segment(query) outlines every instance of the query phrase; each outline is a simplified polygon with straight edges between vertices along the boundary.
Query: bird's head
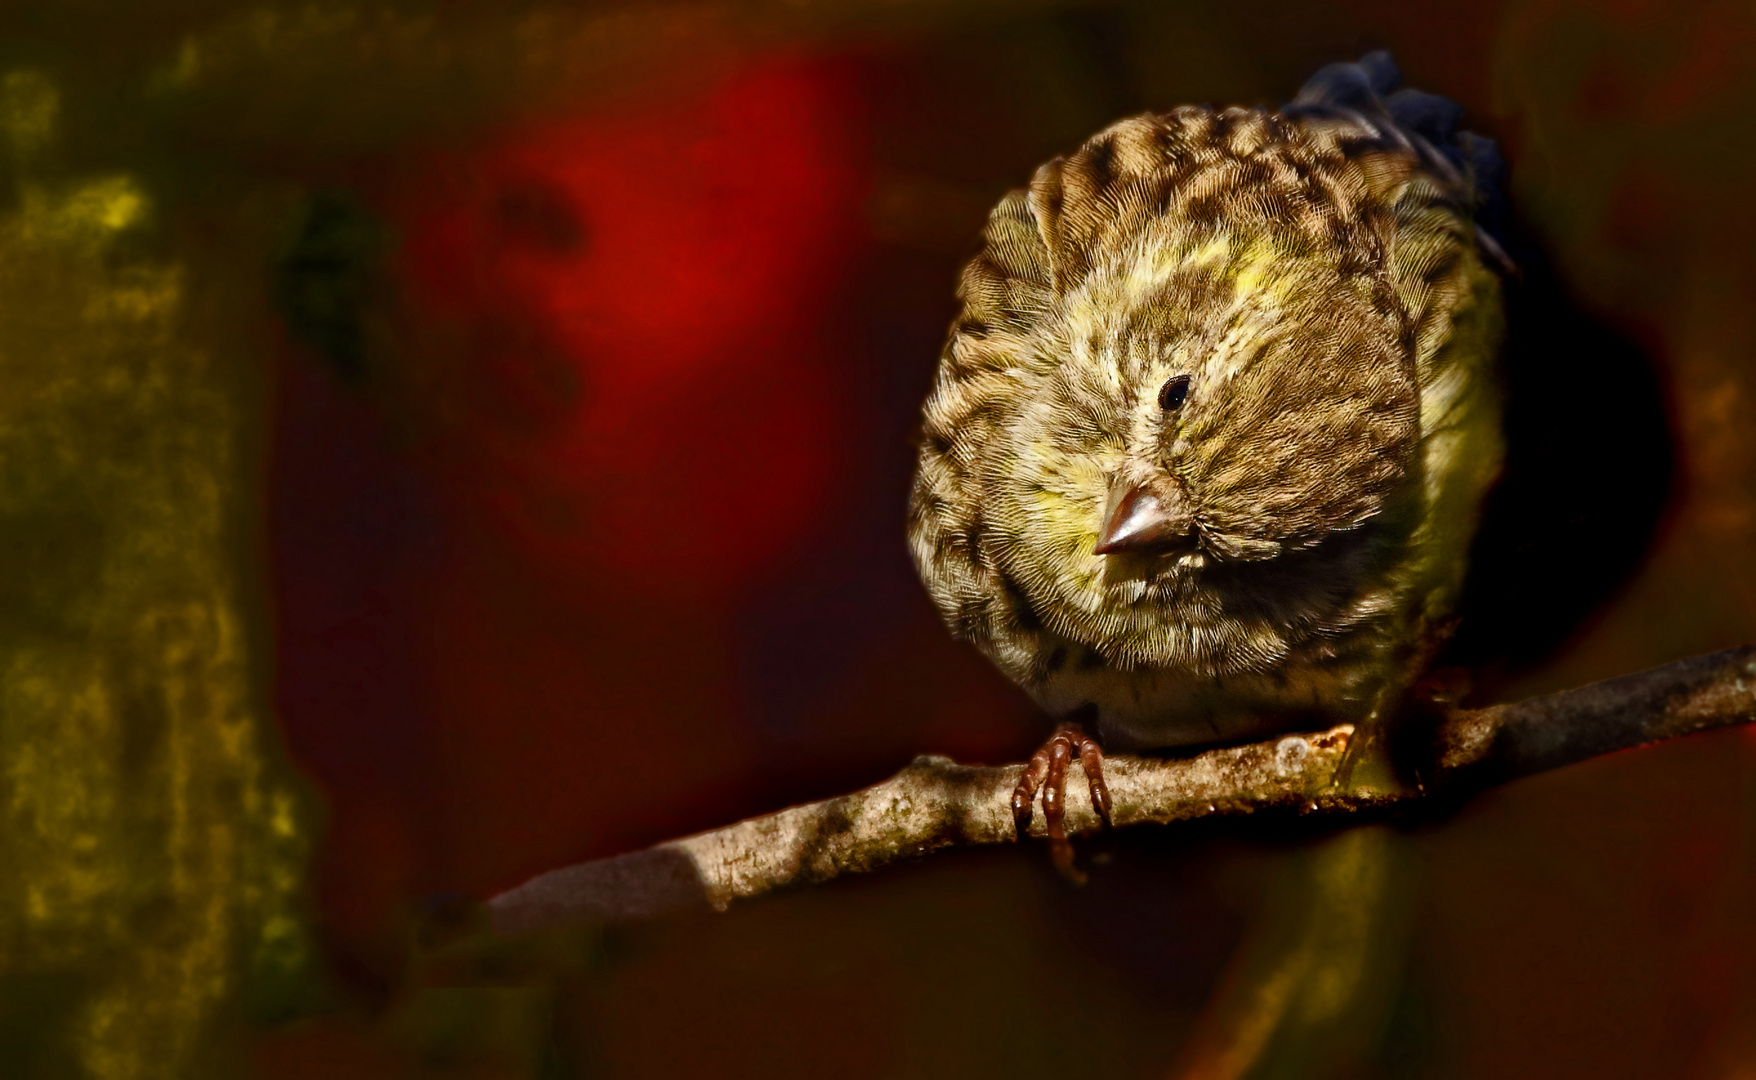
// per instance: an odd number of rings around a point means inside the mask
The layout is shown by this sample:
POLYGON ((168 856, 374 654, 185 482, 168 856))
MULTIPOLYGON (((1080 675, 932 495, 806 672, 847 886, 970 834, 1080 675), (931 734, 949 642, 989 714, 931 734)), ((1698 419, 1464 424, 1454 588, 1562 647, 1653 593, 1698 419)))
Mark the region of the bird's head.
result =
POLYGON ((1180 259, 1167 259, 1161 236, 1099 263, 1040 325, 1030 363, 1020 368, 1016 406, 997 443, 999 521, 1034 558, 1088 575, 1116 577, 1115 563, 1127 563, 1127 573, 1267 560, 1309 549, 1372 518, 1411 467, 1419 425, 1419 398, 1410 350, 1387 303, 1380 275, 1351 274, 1320 253, 1290 251, 1268 239, 1239 242, 1214 239, 1180 259))
POLYGON ((1040 362, 1007 431, 1017 511, 1032 522, 1025 532, 1077 530, 1092 557, 1115 556, 1249 563, 1308 548, 1372 518, 1412 464, 1420 404, 1411 354, 1378 275, 1349 274, 1332 260, 1259 239, 1246 243, 1210 242, 1167 270, 1163 251, 1123 252, 1068 293, 1037 341, 1040 362))
POLYGON ((1353 603, 1375 530, 1400 493, 1417 490, 1422 421, 1414 306, 1392 267, 1407 160, 1349 157, 1270 114, 1181 112, 1121 123, 1037 172, 1029 190, 1004 200, 989 221, 987 250, 965 273, 966 320, 955 332, 925 417, 927 440, 917 492, 917 559, 941 588, 955 628, 1037 622, 1060 637, 1093 645, 1114 664, 1227 669, 1283 648, 1353 603))

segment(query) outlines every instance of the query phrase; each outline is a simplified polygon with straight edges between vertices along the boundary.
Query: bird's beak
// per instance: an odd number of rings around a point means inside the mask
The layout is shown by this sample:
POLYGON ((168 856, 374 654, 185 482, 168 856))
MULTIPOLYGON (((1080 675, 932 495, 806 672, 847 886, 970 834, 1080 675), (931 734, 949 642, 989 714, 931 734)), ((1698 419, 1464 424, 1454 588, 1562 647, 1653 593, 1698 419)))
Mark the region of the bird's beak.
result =
POLYGON ((1112 488, 1107 499, 1105 522, 1094 550, 1096 554, 1105 554, 1194 547, 1194 520, 1180 500, 1167 500, 1145 486, 1118 485, 1112 488))

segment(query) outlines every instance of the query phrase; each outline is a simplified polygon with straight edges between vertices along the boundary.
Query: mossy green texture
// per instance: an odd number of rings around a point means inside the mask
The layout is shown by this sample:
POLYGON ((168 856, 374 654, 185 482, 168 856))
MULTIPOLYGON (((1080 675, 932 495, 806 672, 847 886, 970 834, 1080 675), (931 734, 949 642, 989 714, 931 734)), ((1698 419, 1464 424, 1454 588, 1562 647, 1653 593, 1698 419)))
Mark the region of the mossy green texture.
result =
POLYGON ((223 1073, 228 1040, 214 1036, 256 1006, 271 1010, 300 979, 309 955, 299 901, 307 836, 303 799, 282 761, 254 675, 247 561, 236 506, 247 505, 248 388, 193 311, 189 265, 157 253, 154 197, 133 174, 64 175, 54 166, 57 89, 44 75, 17 70, 0 78, 0 192, 0 669, 0 1061, 7 1076, 169 1077, 223 1073))

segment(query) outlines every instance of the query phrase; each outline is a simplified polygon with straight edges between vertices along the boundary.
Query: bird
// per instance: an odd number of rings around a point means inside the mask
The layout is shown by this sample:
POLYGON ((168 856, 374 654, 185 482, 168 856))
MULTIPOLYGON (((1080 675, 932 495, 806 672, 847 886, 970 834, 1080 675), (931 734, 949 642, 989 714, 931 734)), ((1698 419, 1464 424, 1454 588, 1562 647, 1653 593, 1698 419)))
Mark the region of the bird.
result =
POLYGON ((1516 271, 1495 236, 1503 168, 1493 141, 1458 128, 1463 109, 1446 98, 1405 87, 1387 52, 1321 68, 1284 107, 1184 107, 1122 119, 1042 167, 990 211, 979 252, 960 273, 956 316, 923 407, 906 525, 910 549, 927 593, 953 636, 971 643, 1060 723, 1023 770, 1011 804, 1022 840, 1039 790, 1058 865, 1072 865, 1062 820, 1067 767, 1080 757, 1099 816, 1108 824, 1112 805, 1101 774, 1104 748, 1153 751, 1226 743, 1353 723, 1346 782, 1357 790, 1399 782, 1375 762, 1422 671, 1449 634, 1480 509, 1501 470, 1503 279, 1516 271))

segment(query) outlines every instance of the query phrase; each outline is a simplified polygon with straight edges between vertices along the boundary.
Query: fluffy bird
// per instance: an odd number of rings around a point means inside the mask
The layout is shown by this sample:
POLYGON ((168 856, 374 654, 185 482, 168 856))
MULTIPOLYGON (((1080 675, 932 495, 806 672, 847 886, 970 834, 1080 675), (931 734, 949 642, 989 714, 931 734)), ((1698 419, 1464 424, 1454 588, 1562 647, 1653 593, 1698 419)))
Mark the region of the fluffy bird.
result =
POLYGON ((1113 747, 1162 748, 1231 741, 1343 722, 1357 724, 1356 751, 1372 743, 1448 628, 1481 500, 1500 470, 1501 250, 1477 222, 1490 204, 1498 162, 1491 142, 1457 130, 1460 108, 1440 97, 1402 89, 1388 55, 1324 68, 1282 109, 1185 107, 1119 121, 1036 171, 1027 189, 1007 194, 989 215, 983 251, 962 271, 956 319, 924 410, 907 530, 920 575, 944 620, 1064 723, 1026 768, 1013 802, 1022 837, 1039 787, 1051 836, 1064 847, 1061 794, 1070 757, 1081 756, 1099 814, 1109 816, 1097 736, 1113 747))

